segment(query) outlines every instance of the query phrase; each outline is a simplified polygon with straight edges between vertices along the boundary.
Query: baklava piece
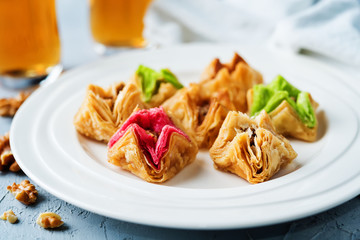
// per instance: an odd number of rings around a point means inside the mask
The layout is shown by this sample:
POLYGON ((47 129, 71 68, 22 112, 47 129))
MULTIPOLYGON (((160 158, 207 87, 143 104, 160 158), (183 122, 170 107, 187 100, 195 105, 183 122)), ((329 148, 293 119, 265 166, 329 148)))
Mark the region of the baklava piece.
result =
POLYGON ((229 110, 236 110, 229 98, 227 92, 223 92, 215 97, 204 97, 201 93, 201 87, 197 84, 192 84, 187 88, 181 89, 171 98, 163 104, 165 111, 173 118, 179 120, 186 130, 195 137, 197 143, 199 148, 210 148, 217 136, 220 128, 229 110))
POLYGON ((159 72, 144 66, 140 65, 133 78, 126 84, 122 82, 113 85, 107 89, 94 85, 89 85, 86 94, 85 98, 79 110, 74 118, 74 124, 78 132, 88 137, 99 141, 108 142, 111 137, 136 108, 144 109, 158 106, 173 95, 178 89, 183 87, 179 82, 174 74, 167 69, 163 69, 159 72))
POLYGON ((188 88, 179 90, 173 97, 164 102, 163 106, 169 115, 180 120, 185 127, 194 134, 199 148, 210 148, 214 142, 219 132, 219 130, 229 110, 233 110, 247 112, 246 92, 255 84, 262 83, 262 78, 261 74, 249 66, 239 55, 235 53, 234 57, 230 63, 222 64, 219 59, 213 60, 203 73, 201 82, 198 84, 191 84, 188 88))
POLYGON ((257 115, 261 110, 265 110, 268 113, 277 132, 285 136, 293 137, 298 139, 311 142, 316 140, 317 136, 318 123, 315 112, 318 106, 318 103, 314 101, 310 94, 294 87, 281 76, 277 76, 271 83, 266 86, 262 85, 255 85, 247 94, 248 102, 251 116, 257 115))
POLYGON ((170 70, 166 69, 162 69, 158 72, 146 66, 140 65, 136 72, 131 80, 142 92, 142 99, 144 103, 147 108, 159 107, 163 102, 175 94, 177 90, 183 88, 183 85, 179 82, 177 78, 170 70))
POLYGON ((118 131, 113 135, 108 144, 108 161, 113 164, 119 166, 123 169, 127 170, 141 178, 149 182, 160 183, 165 181, 173 177, 186 166, 195 160, 198 149, 195 141, 181 129, 175 125, 171 119, 167 116, 162 107, 144 110, 135 111, 126 121, 118 131))
POLYGON ((136 107, 143 108, 145 107, 141 99, 141 91, 132 83, 125 84, 121 82, 111 86, 107 90, 95 85, 89 85, 87 89, 85 98, 80 108, 74 118, 74 124, 78 132, 88 137, 99 141, 108 142, 112 136, 122 124, 131 114, 136 107))
POLYGON ((210 155, 214 162, 214 165, 216 169, 233 173, 254 184, 268 180, 284 166, 296 158, 297 154, 293 149, 288 140, 276 133, 269 117, 265 111, 260 112, 256 118, 252 119, 247 115, 239 112, 231 111, 228 114, 221 128, 218 136, 210 150, 210 155))
POLYGON ((202 79, 200 83, 202 89, 201 94, 206 98, 216 97, 224 91, 228 93, 230 100, 235 107, 237 111, 245 112, 247 111, 246 92, 256 84, 259 84, 263 82, 262 75, 257 71, 248 65, 246 61, 242 57, 235 53, 233 58, 231 62, 225 64, 221 63, 218 58, 214 59, 205 70, 202 75, 202 79))

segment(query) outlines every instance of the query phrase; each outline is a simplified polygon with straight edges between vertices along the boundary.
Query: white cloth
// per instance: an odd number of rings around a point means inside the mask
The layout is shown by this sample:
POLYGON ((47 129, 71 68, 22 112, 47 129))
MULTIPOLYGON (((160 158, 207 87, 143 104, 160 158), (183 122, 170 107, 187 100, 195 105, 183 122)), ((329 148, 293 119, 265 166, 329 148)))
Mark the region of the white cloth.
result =
POLYGON ((151 42, 163 45, 170 45, 175 43, 199 41, 268 44, 279 49, 295 52, 305 49, 328 56, 353 65, 360 65, 360 0, 354 0, 256 0, 250 1, 244 0, 155 0, 150 9, 146 18, 146 36, 151 42))

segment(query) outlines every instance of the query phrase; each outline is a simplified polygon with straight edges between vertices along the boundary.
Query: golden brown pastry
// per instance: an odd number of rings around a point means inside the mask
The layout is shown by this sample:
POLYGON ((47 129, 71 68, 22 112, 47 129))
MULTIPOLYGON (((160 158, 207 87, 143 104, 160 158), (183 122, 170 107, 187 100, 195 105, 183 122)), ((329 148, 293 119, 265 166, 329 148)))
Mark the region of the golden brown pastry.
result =
POLYGON ((180 90, 172 97, 163 104, 164 109, 173 117, 179 119, 184 127, 194 133, 197 143, 200 148, 210 148, 218 135, 219 130, 229 110, 247 111, 246 94, 247 90, 255 84, 262 82, 262 75, 250 67, 239 55, 235 53, 234 57, 230 63, 223 64, 217 59, 213 60, 203 73, 201 82, 198 84, 191 84, 188 88, 180 90))
POLYGON ((131 114, 136 107, 143 108, 145 107, 141 99, 141 92, 133 83, 125 84, 121 82, 111 86, 107 90, 95 85, 89 85, 86 94, 85 98, 79 110, 74 117, 74 124, 78 132, 88 137, 99 141, 108 142, 111 137, 121 125, 131 114))
POLYGON ((302 140, 312 142, 316 140, 317 136, 318 122, 315 114, 318 104, 309 93, 298 90, 289 83, 281 76, 277 76, 272 83, 266 86, 258 85, 248 91, 247 96, 250 114, 254 115, 263 109, 267 111, 277 132, 282 135, 296 138, 302 140), (254 90, 257 95, 254 96, 254 90))
MULTIPOLYGON (((165 101, 171 97, 176 93, 177 89, 171 83, 165 82, 161 82, 157 91, 151 98, 148 102, 143 102, 147 109, 148 108, 158 107, 165 101)), ((139 89, 141 89, 141 81, 138 75, 134 74, 130 82, 134 83, 137 87, 139 89)))
POLYGON ((142 94, 142 99, 144 103, 147 108, 158 107, 166 100, 175 94, 177 90, 183 88, 183 85, 179 81, 175 75, 168 69, 160 69, 160 72, 145 66, 141 65, 138 68, 131 81, 141 90, 142 94))
POLYGON ((210 155, 214 162, 214 165, 217 169, 233 173, 241 177, 251 183, 259 183, 268 180, 283 166, 287 164, 296 158, 297 154, 293 149, 288 140, 276 133, 268 115, 263 111, 254 119, 250 119, 248 115, 238 112, 230 111, 227 116, 221 128, 218 136, 210 150, 210 155))
POLYGON ((151 109, 141 110, 134 112, 122 126, 114 135, 108 143, 108 161, 113 164, 119 166, 123 169, 131 172, 141 178, 149 182, 159 183, 164 182, 174 176, 186 166, 195 160, 198 149, 197 145, 194 139, 174 124, 172 120, 168 117, 162 108, 153 108, 151 109))
POLYGON ((208 98, 202 98, 201 89, 200 85, 196 84, 192 84, 187 88, 181 89, 171 98, 162 105, 167 113, 173 118, 177 119, 186 130, 195 137, 197 143, 200 148, 210 148, 217 136, 220 128, 229 110, 236 110, 229 100, 229 95, 225 92, 219 93, 216 97, 208 98))
POLYGON ((248 89, 252 88, 253 85, 258 84, 263 82, 262 75, 257 71, 248 65, 243 58, 241 58, 236 52, 232 60, 232 61, 226 64, 222 64, 218 58, 214 59, 210 64, 205 70, 202 75, 202 79, 200 83, 201 87, 201 94, 203 94, 203 98, 207 98, 216 97, 216 95, 224 91, 228 93, 229 99, 235 107, 237 111, 246 112, 247 110, 246 93, 248 89))

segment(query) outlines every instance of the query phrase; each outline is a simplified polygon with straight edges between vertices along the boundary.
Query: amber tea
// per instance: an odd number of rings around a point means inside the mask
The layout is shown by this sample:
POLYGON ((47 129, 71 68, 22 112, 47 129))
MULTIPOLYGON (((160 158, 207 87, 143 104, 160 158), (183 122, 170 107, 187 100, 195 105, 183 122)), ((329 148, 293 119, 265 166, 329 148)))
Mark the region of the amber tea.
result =
POLYGON ((96 42, 100 43, 106 46, 113 47, 143 47, 147 43, 143 37, 144 22, 143 21, 146 11, 151 0, 90 0, 90 14, 92 34, 96 42))
POLYGON ((60 44, 57 26, 55 6, 55 0, 0 0, 0 76, 20 78, 46 76, 53 66, 57 65, 60 60, 60 44))

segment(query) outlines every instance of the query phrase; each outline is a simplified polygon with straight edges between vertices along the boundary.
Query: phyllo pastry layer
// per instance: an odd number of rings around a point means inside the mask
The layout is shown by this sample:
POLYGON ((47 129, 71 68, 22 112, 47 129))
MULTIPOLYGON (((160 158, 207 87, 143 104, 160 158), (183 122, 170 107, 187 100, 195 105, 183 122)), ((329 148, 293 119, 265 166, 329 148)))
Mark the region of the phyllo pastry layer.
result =
POLYGON ((183 85, 179 82, 177 78, 170 70, 166 69, 161 69, 160 71, 156 71, 146 66, 140 65, 130 82, 134 83, 142 92, 142 99, 144 103, 147 108, 159 107, 163 102, 175 94, 177 90, 183 88, 183 85))
POLYGON ((229 95, 229 99, 235 107, 237 111, 246 112, 247 110, 246 93, 248 89, 252 88, 253 85, 262 83, 263 79, 261 74, 250 66, 247 63, 242 57, 235 53, 233 58, 230 62, 225 64, 221 63, 218 58, 214 59, 204 71, 202 75, 202 79, 200 83, 202 89, 201 94, 205 97, 212 98, 210 97, 215 97, 222 92, 226 91, 229 95))
POLYGON ((315 112, 318 106, 318 103, 314 101, 311 95, 294 87, 281 76, 277 76, 271 83, 266 86, 262 85, 255 85, 247 94, 248 102, 251 116, 258 114, 261 110, 265 110, 269 115, 277 131, 284 136, 288 136, 307 141, 315 141, 317 136, 318 123, 315 112))
POLYGON ((215 97, 202 97, 200 84, 191 84, 188 88, 181 89, 171 98, 162 105, 168 114, 173 118, 178 120, 191 135, 195 138, 199 148, 210 148, 217 136, 220 128, 229 110, 235 110, 233 104, 229 101, 229 97, 227 93, 223 92, 215 97))
POLYGON ((261 74, 249 66, 236 52, 230 63, 224 64, 217 58, 210 63, 203 73, 201 82, 198 84, 192 84, 187 88, 182 89, 173 96, 163 103, 163 108, 174 118, 179 119, 186 128, 194 135, 198 145, 201 148, 210 148, 214 142, 219 132, 219 130, 229 110, 233 110, 247 112, 246 92, 255 84, 262 83, 262 78, 261 74))
POLYGON ((144 109, 159 106, 166 100, 175 94, 177 90, 183 87, 174 74, 169 69, 162 69, 158 72, 150 68, 140 65, 133 77, 127 84, 122 82, 114 84, 107 89, 94 85, 90 84, 87 89, 85 98, 80 108, 74 118, 74 124, 78 132, 88 137, 99 141, 108 142, 111 137, 136 108, 144 109))
POLYGON ((214 162, 214 165, 217 169, 233 173, 241 177, 251 183, 259 183, 270 179, 283 166, 287 164, 296 158, 297 154, 293 149, 288 140, 281 135, 277 134, 268 115, 265 111, 260 112, 256 118, 252 119, 247 115, 239 112, 231 111, 228 114, 221 128, 218 136, 210 150, 210 155, 214 162))
POLYGON ((125 85, 122 81, 119 83, 115 84, 106 89, 92 84, 88 86, 85 98, 80 108, 76 114, 73 122, 75 127, 78 132, 88 137, 99 141, 108 142, 111 137, 121 125, 131 114, 136 107, 143 108, 145 107, 141 98, 141 91, 133 84, 129 83, 125 85))
POLYGON ((182 130, 174 124, 172 120, 168 117, 162 108, 153 108, 146 110, 140 110, 135 112, 131 115, 117 132, 113 135, 108 144, 108 161, 111 163, 131 172, 141 178, 149 182, 163 182, 173 177, 187 165, 191 163, 195 160, 198 150, 196 143, 193 139, 182 130))

